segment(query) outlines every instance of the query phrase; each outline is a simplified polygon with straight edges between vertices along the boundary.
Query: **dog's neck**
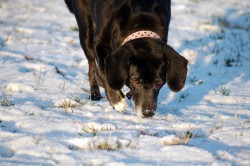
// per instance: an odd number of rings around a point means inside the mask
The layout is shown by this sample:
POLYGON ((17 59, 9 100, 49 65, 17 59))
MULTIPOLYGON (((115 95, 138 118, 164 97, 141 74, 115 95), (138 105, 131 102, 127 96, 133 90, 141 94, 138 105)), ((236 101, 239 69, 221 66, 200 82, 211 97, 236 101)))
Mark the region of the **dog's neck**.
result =
POLYGON ((141 38, 151 38, 158 39, 162 40, 159 34, 156 33, 152 31, 146 30, 141 30, 143 31, 138 31, 131 34, 127 37, 125 39, 121 45, 123 45, 128 42, 132 40, 138 39, 141 38))

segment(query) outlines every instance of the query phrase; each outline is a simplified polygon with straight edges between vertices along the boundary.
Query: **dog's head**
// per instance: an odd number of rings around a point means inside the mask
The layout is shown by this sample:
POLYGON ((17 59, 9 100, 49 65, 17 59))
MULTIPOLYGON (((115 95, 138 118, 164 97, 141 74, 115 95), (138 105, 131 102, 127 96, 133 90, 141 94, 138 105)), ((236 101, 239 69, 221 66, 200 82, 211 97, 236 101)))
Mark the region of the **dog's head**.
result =
POLYGON ((185 82, 187 71, 187 67, 188 61, 183 57, 177 53, 174 49, 162 42, 158 40, 152 39, 140 39, 129 42, 122 46, 117 48, 111 55, 106 57, 105 62, 105 72, 107 81, 109 85, 112 89, 119 90, 126 84, 130 88, 130 92, 137 115, 141 117, 152 117, 155 113, 157 106, 157 102, 158 94, 163 85, 167 82, 170 89, 175 92, 180 91, 183 87, 185 82))

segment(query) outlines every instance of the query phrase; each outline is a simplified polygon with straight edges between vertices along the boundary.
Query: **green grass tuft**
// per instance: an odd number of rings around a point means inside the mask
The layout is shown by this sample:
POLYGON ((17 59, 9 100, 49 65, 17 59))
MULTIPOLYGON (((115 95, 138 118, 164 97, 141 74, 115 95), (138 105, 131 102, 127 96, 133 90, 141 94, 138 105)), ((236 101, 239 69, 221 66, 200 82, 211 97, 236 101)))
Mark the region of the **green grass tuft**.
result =
POLYGON ((76 26, 72 26, 70 29, 71 31, 78 32, 79 30, 80 29, 76 26))
POLYGON ((224 96, 229 96, 230 92, 231 91, 224 86, 222 84, 219 91, 221 95, 222 94, 224 96))
POLYGON ((14 105, 12 102, 4 98, 0 97, 0 102, 1 106, 10 107, 14 105))

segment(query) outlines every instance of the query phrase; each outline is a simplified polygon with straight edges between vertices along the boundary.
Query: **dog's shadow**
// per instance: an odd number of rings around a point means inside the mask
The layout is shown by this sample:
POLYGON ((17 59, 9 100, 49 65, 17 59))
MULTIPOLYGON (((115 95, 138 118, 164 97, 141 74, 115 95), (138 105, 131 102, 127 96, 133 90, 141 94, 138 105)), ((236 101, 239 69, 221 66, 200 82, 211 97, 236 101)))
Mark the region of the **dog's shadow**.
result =
MULTIPOLYGON (((204 101, 206 106, 218 106, 224 103, 217 102, 215 103, 210 99, 212 94, 219 95, 222 97, 230 97, 230 89, 227 89, 227 84, 236 79, 241 79, 241 81, 249 81, 250 77, 248 69, 247 69, 250 63, 249 51, 250 53, 250 25, 241 25, 240 21, 245 20, 250 22, 250 12, 230 20, 225 17, 228 15, 237 15, 235 10, 231 10, 229 9, 224 17, 212 18, 211 23, 207 23, 211 27, 216 27, 220 29, 219 32, 213 32, 201 38, 183 41, 181 46, 176 50, 189 60, 189 70, 185 86, 180 92, 176 93, 171 92, 167 86, 163 87, 159 95, 158 102, 158 114, 161 116, 171 113, 177 116, 181 116, 186 110, 190 110, 196 107, 196 110, 202 104, 204 107, 204 101)), ((209 116, 214 113, 204 111, 203 113, 209 116)), ((231 96, 232 100, 235 97, 231 96)))

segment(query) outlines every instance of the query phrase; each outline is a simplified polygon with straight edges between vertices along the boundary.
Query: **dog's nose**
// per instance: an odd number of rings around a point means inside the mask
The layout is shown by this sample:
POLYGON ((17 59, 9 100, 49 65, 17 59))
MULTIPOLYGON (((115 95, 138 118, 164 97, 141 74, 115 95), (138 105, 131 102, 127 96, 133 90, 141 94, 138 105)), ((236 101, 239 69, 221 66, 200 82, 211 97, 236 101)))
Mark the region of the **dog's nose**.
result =
POLYGON ((155 114, 155 110, 144 109, 143 108, 142 113, 145 118, 149 118, 153 116, 155 114))

